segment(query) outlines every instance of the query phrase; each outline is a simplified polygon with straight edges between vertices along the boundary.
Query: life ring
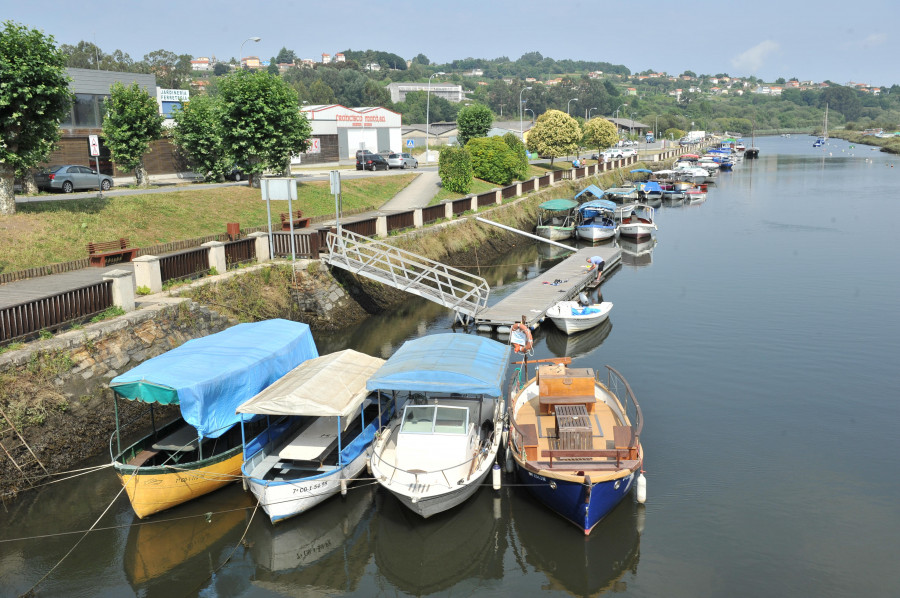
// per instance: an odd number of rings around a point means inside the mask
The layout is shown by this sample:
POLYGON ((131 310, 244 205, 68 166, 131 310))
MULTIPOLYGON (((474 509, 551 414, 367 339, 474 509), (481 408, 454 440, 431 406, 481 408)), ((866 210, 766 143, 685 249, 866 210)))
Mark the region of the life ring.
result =
POLYGON ((530 329, 525 325, 519 322, 517 322, 510 327, 510 341, 516 353, 526 353, 532 350, 533 346, 533 338, 530 329))

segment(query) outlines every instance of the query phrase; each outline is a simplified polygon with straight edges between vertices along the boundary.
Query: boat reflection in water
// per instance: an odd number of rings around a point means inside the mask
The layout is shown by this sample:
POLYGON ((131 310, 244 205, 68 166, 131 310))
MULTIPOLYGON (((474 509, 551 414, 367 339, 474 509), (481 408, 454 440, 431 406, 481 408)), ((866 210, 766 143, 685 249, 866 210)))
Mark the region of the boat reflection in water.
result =
POLYGON ((501 498, 487 486, 480 489, 460 508, 445 511, 427 519, 423 519, 386 494, 380 504, 377 520, 374 553, 377 567, 397 592, 420 596, 444 592, 460 583, 484 587, 484 580, 501 581, 504 576, 503 557, 507 550, 506 522, 509 516, 501 511, 508 508, 508 497, 501 498))
POLYGON ((584 536, 569 526, 561 527, 557 515, 526 493, 514 492, 511 497, 512 527, 520 545, 514 556, 523 569, 534 569, 543 573, 550 582, 541 589, 555 591, 565 591, 576 596, 594 596, 609 591, 626 591, 625 574, 630 571, 632 575, 636 574, 640 553, 639 521, 644 517, 644 507, 627 497, 596 526, 590 536, 584 536))
POLYGON ((608 319, 596 327, 571 335, 567 335, 554 327, 550 326, 542 326, 540 330, 545 330, 547 348, 555 357, 568 357, 575 359, 588 354, 601 345, 609 335, 612 329, 612 321, 608 319))
POLYGON ((247 544, 257 568, 251 582, 255 586, 286 595, 296 595, 300 592, 323 596, 356 590, 365 573, 365 567, 372 550, 371 524, 375 511, 376 484, 360 483, 349 487, 346 497, 335 497, 319 505, 310 513, 273 526, 258 512, 247 533, 247 544))
POLYGON ((172 512, 172 518, 163 518, 142 522, 136 519, 129 529, 123 559, 123 569, 130 584, 139 595, 180 595, 184 593, 183 579, 191 577, 193 570, 209 568, 209 563, 217 564, 239 541, 253 507, 251 497, 236 487, 183 504, 172 512))
POLYGON ((630 266, 634 268, 646 267, 652 265, 652 252, 657 242, 656 238, 647 239, 637 242, 631 239, 620 238, 617 242, 622 252, 621 259, 623 266, 630 266))

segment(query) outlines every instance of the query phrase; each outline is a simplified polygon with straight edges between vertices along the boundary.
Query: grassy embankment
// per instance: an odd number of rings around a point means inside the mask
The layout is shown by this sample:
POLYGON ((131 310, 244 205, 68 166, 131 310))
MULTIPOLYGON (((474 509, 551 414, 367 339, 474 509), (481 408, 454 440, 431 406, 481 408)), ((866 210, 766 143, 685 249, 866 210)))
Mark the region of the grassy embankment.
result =
MULTIPOLYGON (((18 204, 16 215, 0 217, 0 272, 13 271, 84 258, 87 243, 127 237, 133 246, 140 247, 222 233, 227 222, 237 222, 246 227, 266 225, 266 204, 260 198, 260 190, 244 186, 233 186, 207 189, 110 197, 102 199, 76 199, 18 204)), ((373 177, 342 182, 343 207, 345 211, 377 208, 396 194, 414 178, 414 173, 387 177, 373 177)), ((298 187, 299 201, 292 206, 310 217, 333 214, 334 200, 327 181, 301 183, 298 187)), ((288 211, 287 201, 272 202, 273 219, 277 222, 279 213, 288 211)))
POLYGON ((885 152, 893 154, 900 154, 900 137, 881 138, 870 135, 864 135, 860 132, 856 131, 838 130, 829 133, 829 137, 834 137, 846 140, 852 143, 862 144, 880 147, 885 152))
MULTIPOLYGON (((529 164, 529 170, 525 178, 528 179, 545 175, 550 170, 556 171, 570 168, 570 164, 564 160, 559 160, 551 167, 549 162, 545 163, 529 164)), ((501 186, 496 184, 476 178, 474 180, 469 194, 477 195, 494 189, 501 186)), ((466 194, 455 193, 447 190, 441 189, 431 201, 428 205, 435 205, 443 201, 460 199, 466 196, 466 194)), ((586 165, 596 163, 595 161, 585 161, 586 165)))

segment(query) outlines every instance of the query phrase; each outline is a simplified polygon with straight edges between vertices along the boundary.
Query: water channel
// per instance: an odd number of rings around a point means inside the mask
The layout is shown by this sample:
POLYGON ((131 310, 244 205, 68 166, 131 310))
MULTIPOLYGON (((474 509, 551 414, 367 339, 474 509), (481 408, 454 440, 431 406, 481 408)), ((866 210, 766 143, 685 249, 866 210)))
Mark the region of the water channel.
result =
MULTIPOLYGON (((823 150, 812 148, 812 137, 757 139, 762 156, 720 176, 704 204, 659 207, 657 244, 626 247, 623 263, 602 285, 603 298, 615 304, 608 325, 569 339, 547 324, 536 333, 535 358, 570 355, 576 367, 614 366, 628 378, 643 408, 648 500, 642 507, 627 499, 587 538, 509 482, 499 493, 486 486, 458 510, 424 521, 405 511, 391 496, 367 482, 295 519, 272 527, 238 484, 143 521, 136 520, 124 495, 100 518, 121 487, 110 468, 30 493, 0 512, 0 596, 16 595, 33 587, 73 546, 98 518, 98 525, 36 589, 39 596, 288 596, 505 595, 748 596, 889 596, 900 589, 900 436, 895 428, 900 422, 900 318, 895 306, 900 289, 900 244, 889 223, 900 220, 900 159, 834 139, 823 150)), ((452 320, 444 309, 413 297, 400 308, 341 334, 316 336, 320 354, 349 347, 386 358, 408 338, 448 331, 452 320)), ((525 241, 497 264, 482 267, 495 300, 556 263, 557 251, 525 241)))

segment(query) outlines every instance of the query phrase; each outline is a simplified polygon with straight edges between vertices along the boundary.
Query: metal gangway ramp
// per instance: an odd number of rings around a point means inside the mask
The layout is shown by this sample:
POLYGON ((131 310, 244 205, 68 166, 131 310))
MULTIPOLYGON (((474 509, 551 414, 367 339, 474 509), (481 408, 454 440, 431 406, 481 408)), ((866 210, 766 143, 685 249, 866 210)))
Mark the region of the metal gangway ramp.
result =
POLYGON ((419 296, 454 310, 457 321, 464 323, 486 307, 490 289, 487 280, 464 271, 346 230, 339 228, 327 234, 328 255, 322 257, 326 263, 393 287, 419 296))

